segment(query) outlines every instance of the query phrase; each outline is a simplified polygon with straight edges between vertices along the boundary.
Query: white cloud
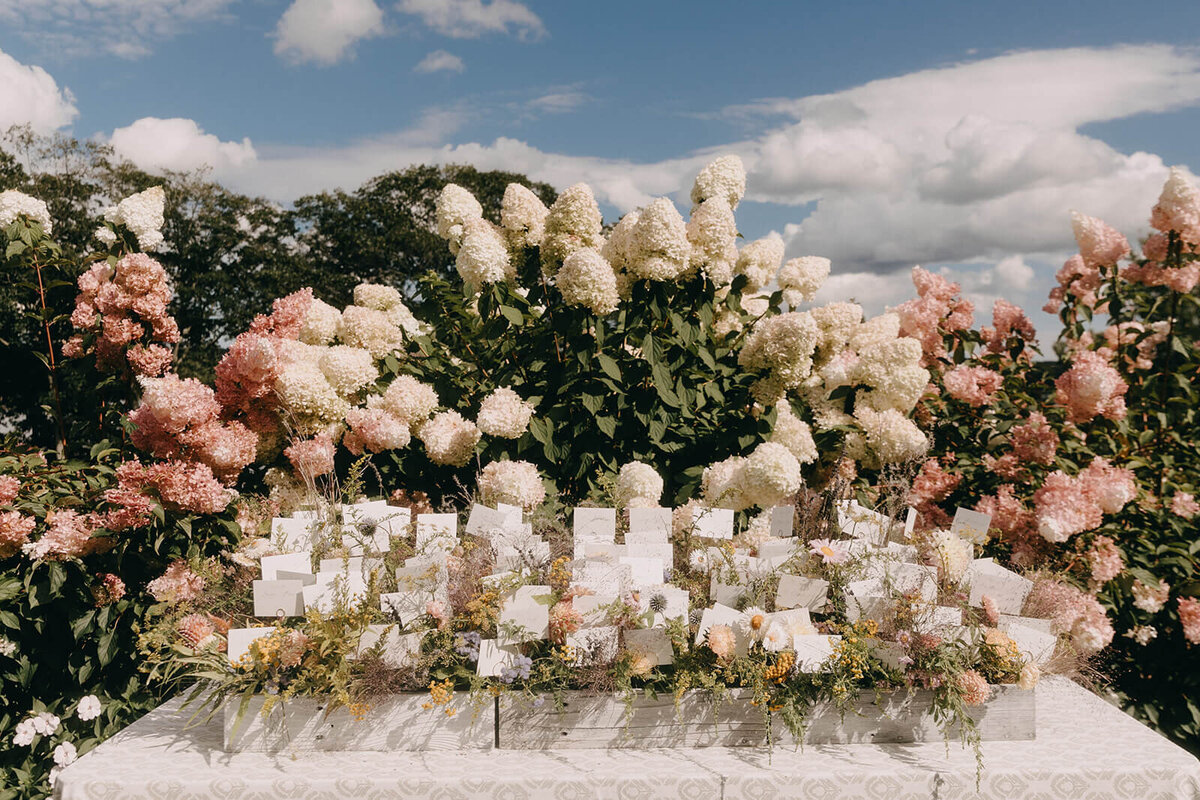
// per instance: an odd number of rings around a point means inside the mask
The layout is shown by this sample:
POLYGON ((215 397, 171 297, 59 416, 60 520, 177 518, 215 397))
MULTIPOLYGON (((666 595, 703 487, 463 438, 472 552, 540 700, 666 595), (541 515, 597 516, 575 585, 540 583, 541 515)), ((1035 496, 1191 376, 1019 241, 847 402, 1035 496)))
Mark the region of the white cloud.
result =
POLYGON ((436 50, 426 55, 414 68, 413 72, 424 73, 431 73, 439 71, 448 71, 461 73, 465 70, 465 66, 461 58, 444 50, 436 50))
POLYGON ((0 50, 0 133, 16 124, 28 124, 37 132, 48 132, 70 124, 78 114, 72 93, 67 88, 60 88, 54 78, 41 67, 34 65, 25 65, 0 50))
POLYGON ((220 175, 252 166, 258 157, 248 137, 239 142, 222 142, 217 136, 204 132, 194 120, 180 118, 164 119, 145 117, 128 126, 114 130, 109 142, 115 151, 141 168, 150 171, 167 170, 186 171, 208 166, 220 175))
POLYGON ((361 39, 381 35, 384 31, 383 12, 373 0, 294 0, 281 17, 275 31, 276 42, 274 48, 275 54, 293 63, 312 62, 322 65, 331 65, 350 55, 352 46, 361 39))
POLYGON ((227 8, 238 0, 0 0, 0 20, 9 30, 18 31, 38 47, 59 56, 85 56, 103 52, 123 58, 134 59, 148 55, 157 41, 171 38, 199 23, 225 18, 227 8))
POLYGON ((563 113, 572 111, 587 103, 591 98, 586 94, 579 91, 569 90, 567 91, 551 92, 530 100, 527 104, 527 108, 535 112, 546 113, 563 113))
POLYGON ((524 4, 513 0, 493 0, 489 3, 479 0, 400 0, 396 7, 401 12, 419 17, 423 23, 438 33, 453 38, 478 38, 489 33, 514 34, 523 40, 535 40, 545 35, 546 31, 542 20, 524 4))

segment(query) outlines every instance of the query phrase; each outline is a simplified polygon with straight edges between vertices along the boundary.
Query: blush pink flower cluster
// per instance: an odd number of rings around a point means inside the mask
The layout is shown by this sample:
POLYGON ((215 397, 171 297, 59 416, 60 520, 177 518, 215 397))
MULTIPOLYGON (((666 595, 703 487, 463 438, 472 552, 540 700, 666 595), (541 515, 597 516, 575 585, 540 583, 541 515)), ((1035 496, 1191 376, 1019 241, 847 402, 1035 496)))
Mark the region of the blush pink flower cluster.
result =
POLYGON ((973 323, 973 303, 960 297, 960 286, 947 280, 941 276, 915 266, 912 271, 912 278, 919 296, 893 309, 900 319, 900 335, 916 339, 921 342, 923 355, 920 366, 931 367, 939 364, 946 353, 943 337, 945 333, 969 329, 973 323))
POLYGON ((1068 295, 1075 298, 1079 303, 1102 313, 1106 310, 1107 304, 1098 305, 1096 291, 1100 288, 1102 280, 1100 272, 1097 268, 1088 266, 1081 255, 1077 254, 1070 257, 1057 272, 1056 277, 1059 285, 1051 289, 1048 302, 1042 309, 1047 313, 1056 314, 1062 307, 1065 299, 1068 295))
POLYGON ((179 342, 180 334, 176 322, 167 311, 171 289, 166 271, 157 261, 141 252, 124 256, 113 267, 106 261, 96 263, 78 279, 79 292, 71 319, 77 333, 63 345, 63 354, 68 357, 81 357, 94 350, 97 366, 101 371, 125 373, 129 370, 140 376, 156 376, 164 373, 172 361, 171 351, 163 346, 179 342))
POLYGON ((1190 597, 1179 597, 1177 603, 1178 611, 1185 639, 1190 644, 1200 644, 1200 601, 1190 597))
POLYGON ((205 585, 204 579, 191 570, 187 563, 181 559, 177 559, 170 564, 163 575, 149 582, 146 589, 157 601, 174 603, 191 600, 199 596, 205 585))
POLYGON ((110 538, 92 536, 95 529, 93 522, 89 515, 82 515, 75 511, 65 509, 48 511, 45 520, 48 527, 45 533, 38 539, 25 544, 21 550, 32 560, 65 560, 81 557, 110 548, 114 544, 110 538))
POLYGON ((1055 633, 1069 634, 1075 647, 1084 655, 1096 653, 1112 641, 1114 629, 1102 606, 1094 596, 1071 585, 1052 579, 1044 579, 1036 582, 1025 604, 1024 614, 1051 619, 1055 633))
POLYGON ((948 394, 955 399, 965 402, 974 407, 979 407, 990 404, 993 396, 1002 387, 1003 377, 997 372, 984 366, 970 366, 959 364, 944 375, 943 384, 948 394))
POLYGON ((1106 536, 1098 536, 1086 552, 1085 557, 1090 568, 1092 581, 1097 585, 1106 583, 1119 575, 1123 570, 1125 565, 1122 555, 1111 538, 1106 536))
POLYGON ((333 472, 334 466, 335 446, 331 435, 326 431, 312 438, 295 441, 283 451, 295 470, 304 480, 311 482, 314 478, 333 472))
POLYGON ((0 559, 8 558, 19 552, 28 541, 29 537, 36 525, 35 517, 24 515, 14 510, 0 512, 0 559))
POLYGON ((1055 381, 1056 391, 1055 402, 1066 407, 1069 421, 1076 424, 1089 421, 1099 415, 1114 421, 1123 418, 1126 413, 1124 395, 1129 387, 1118 371, 1111 366, 1102 354, 1096 351, 1085 350, 1076 354, 1071 367, 1055 381))
POLYGON ((1034 496, 1039 533, 1050 542, 1064 542, 1073 535, 1099 527, 1104 515, 1118 512, 1136 496, 1137 488, 1133 473, 1129 470, 1112 466, 1104 458, 1096 458, 1085 470, 1073 477, 1059 470, 1049 474, 1034 496))
POLYGON ((912 482, 908 502, 915 507, 925 520, 925 524, 934 527, 943 527, 945 513, 935 505, 948 497, 961 482, 962 476, 946 471, 938 459, 930 458, 924 462, 919 472, 912 482))
POLYGON ((1184 492, 1177 492, 1172 497, 1170 508, 1172 513, 1185 519, 1190 519, 1200 512, 1200 502, 1197 502, 1192 493, 1184 492))
MULTIPOLYGON (((1001 298, 995 302, 993 308, 993 325, 981 327, 981 334, 988 351, 994 354, 1007 354, 1009 340, 1014 336, 1031 345, 1036 344, 1036 332, 1032 323, 1021 308, 1001 298)), ((1027 359, 1030 355, 1025 351, 1021 356, 1027 359)))
POLYGON ((143 495, 148 491, 155 492, 165 508, 202 514, 215 514, 225 509, 233 495, 214 475, 211 469, 204 463, 177 461, 164 461, 146 466, 134 460, 123 463, 118 469, 119 487, 143 495))
POLYGON ((1000 531, 1000 538, 1012 547, 1010 559, 1014 566, 1027 569, 1038 563, 1047 549, 1048 541, 1038 534, 1037 516, 1016 494, 1013 484, 1002 484, 994 496, 986 496, 976 506, 975 510, 990 515, 992 519, 992 527, 1000 531))
POLYGON ((1020 478, 1027 475, 1027 464, 1049 465, 1053 463, 1060 441, 1058 436, 1045 416, 1039 412, 1032 412, 1027 421, 1012 428, 1009 433, 1009 438, 1012 448, 1011 452, 998 457, 986 453, 982 459, 986 468, 1004 478, 1011 480, 1020 478))
POLYGON ((0 476, 0 505, 7 505, 13 502, 18 495, 20 489, 21 483, 20 479, 15 476, 8 475, 0 476))

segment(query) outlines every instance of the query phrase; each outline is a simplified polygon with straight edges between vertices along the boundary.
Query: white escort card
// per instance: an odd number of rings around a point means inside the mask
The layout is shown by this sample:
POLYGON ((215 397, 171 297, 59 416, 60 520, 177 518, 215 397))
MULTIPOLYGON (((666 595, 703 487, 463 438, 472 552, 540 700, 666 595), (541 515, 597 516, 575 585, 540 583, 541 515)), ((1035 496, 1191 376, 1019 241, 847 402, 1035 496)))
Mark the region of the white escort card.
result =
POLYGON ((500 639, 506 645, 534 639, 546 639, 549 633, 549 612, 553 595, 550 587, 542 585, 526 585, 518 588, 504 599, 501 607, 498 626, 501 630, 500 639), (505 632, 506 627, 513 632, 505 632))
POLYGON ((626 630, 624 635, 626 649, 637 656, 649 659, 650 663, 655 666, 671 665, 674 660, 674 653, 670 638, 664 630, 656 628, 626 630))
POLYGON ((655 597, 660 594, 665 606, 662 611, 654 612, 651 627, 664 627, 670 619, 678 619, 687 620, 690 601, 688 590, 668 584, 663 585, 643 587, 638 596, 640 609, 643 614, 649 613, 651 604, 655 597))
POLYGON ((672 569, 674 564, 674 553, 673 546, 668 538, 654 532, 644 532, 627 532, 625 540, 626 555, 636 557, 646 557, 661 558, 667 571, 672 569))
POLYGON ((797 538, 781 538, 767 541, 759 545, 756 549, 760 558, 770 559, 774 562, 781 558, 785 562, 803 550, 803 543, 797 538))
POLYGON ((847 619, 852 622, 867 618, 881 622, 892 606, 892 599, 886 594, 879 581, 873 580, 862 580, 846 584, 847 593, 845 597, 847 619))
POLYGON ((497 510, 506 517, 506 527, 515 527, 524 524, 524 510, 519 506, 503 503, 497 503, 497 510))
POLYGON ((628 509, 629 515, 629 532, 636 533, 654 533, 666 538, 670 537, 672 530, 672 509, 660 507, 636 507, 628 509))
POLYGON ((407 560, 405 564, 395 569, 396 582, 398 590, 410 590, 423 589, 431 591, 439 587, 447 586, 448 580, 448 570, 444 562, 433 558, 425 557, 414 557, 407 560))
POLYGON ((322 572, 317 574, 315 583, 303 587, 302 591, 306 610, 316 610, 326 615, 333 612, 339 600, 343 600, 348 607, 353 608, 361 606, 366 596, 366 585, 360 573, 338 573, 322 572))
POLYGON ((766 615, 766 623, 764 627, 764 631, 774 624, 780 624, 789 634, 789 642, 796 636, 803 636, 816 635, 816 631, 811 621, 807 607, 788 610, 772 612, 766 615))
POLYGON ((608 608, 617 602, 618 598, 616 594, 603 595, 593 594, 576 596, 572 601, 572 607, 582 617, 582 627, 595 627, 602 626, 608 623, 608 608))
POLYGON ((430 592, 421 590, 404 590, 391 593, 385 593, 380 596, 380 604, 383 611, 391 615, 403 625, 410 626, 420 621, 426 614, 427 604, 435 598, 430 592))
POLYGON ((588 559, 582 562, 574 562, 572 584, 587 589, 598 595, 620 595, 632 581, 630 569, 627 564, 614 563, 609 561, 588 559))
POLYGON ((991 521, 991 515, 960 507, 956 511, 951 528, 951 532, 976 545, 982 545, 987 542, 991 521))
POLYGON ((692 511, 692 535, 697 537, 717 539, 732 539, 734 535, 734 513, 733 509, 719 508, 695 507, 692 511))
POLYGON ((385 501, 372 502, 341 506, 344 525, 352 528, 351 532, 342 534, 342 545, 350 549, 352 555, 361 555, 369 552, 380 553, 389 551, 392 537, 403 537, 411 517, 411 509, 388 506, 385 501))
POLYGON ((618 563, 630 567, 630 581, 632 586, 655 585, 663 583, 665 578, 662 558, 652 558, 636 556, 626 556, 620 558, 618 563))
POLYGON ((961 627, 963 623, 963 610, 957 607, 935 606, 930 606, 920 615, 917 621, 917 626, 921 631, 936 632, 943 632, 949 629, 955 629, 961 627))
POLYGON ((710 596, 713 602, 728 606, 735 606, 739 600, 746 594, 747 587, 739 583, 730 584, 720 581, 717 573, 713 573, 710 580, 710 596))
POLYGON ((361 657, 368 652, 377 648, 381 659, 385 666, 395 669, 403 668, 419 653, 423 637, 422 633, 400 634, 394 625, 372 624, 366 627, 359 640, 356 656, 361 657))
POLYGON ((457 515, 453 513, 439 513, 435 514, 418 514, 416 524, 416 548, 419 553, 432 548, 445 549, 452 549, 457 539, 457 515))
POLYGON ((284 580, 299 581, 304 586, 312 585, 316 583, 317 579, 315 575, 309 572, 294 572, 280 569, 275 572, 275 580, 284 580))
POLYGON ((843 533, 857 539, 877 542, 881 544, 887 540, 887 536, 890 526, 890 521, 888 517, 858 504, 855 500, 839 503, 838 513, 839 517, 839 525, 843 533))
POLYGON ((578 559, 585 556, 584 548, 587 543, 610 544, 615 543, 616 525, 616 508, 607 508, 576 507, 573 512, 573 527, 574 557, 578 559))
POLYGON ((312 549, 316 538, 315 530, 320 526, 316 520, 305 518, 277 518, 272 519, 271 534, 271 540, 276 549, 282 552, 293 552, 312 549))
POLYGON ((492 508, 481 504, 474 504, 472 508, 466 525, 465 533, 490 540, 502 532, 520 528, 522 524, 519 515, 515 520, 510 512, 492 508))
POLYGON ((615 660, 618 651, 619 629, 615 626, 602 626, 604 627, 583 628, 565 636, 565 645, 574 649, 575 665, 580 666, 587 666, 607 664, 615 660))
POLYGON ((237 664, 249 650, 250 645, 254 640, 268 636, 275 632, 276 627, 260 627, 256 628, 231 628, 227 633, 227 653, 230 663, 237 664))
POLYGON ((797 636, 793 638, 793 647, 796 659, 796 667, 800 672, 810 673, 820 671, 821 665, 833 654, 833 645, 841 640, 840 636, 813 635, 809 636, 797 636))
POLYGON ((1059 638, 1051 633, 1013 622, 1001 622, 1000 630, 1011 638, 1021 653, 1027 656, 1040 666, 1045 664, 1054 654, 1059 638))
POLYGON ((505 669, 513 666, 520 652, 514 647, 501 646, 495 639, 485 639, 480 641, 477 663, 477 675, 484 677, 499 677, 505 669))
POLYGON ((303 583, 299 580, 254 580, 253 588, 254 616, 259 617, 275 617, 279 616, 292 617, 304 616, 303 583))
POLYGON ((999 613, 1019 615, 1025 602, 1033 587, 1032 581, 990 560, 977 559, 967 568, 965 580, 970 586, 969 604, 975 607, 981 607, 983 595, 989 596, 999 613))
POLYGON ((795 516, 796 508, 793 504, 786 506, 777 506, 769 509, 769 527, 770 535, 775 538, 791 538, 793 531, 793 523, 795 516))
POLYGON ((786 609, 803 607, 813 611, 820 611, 826 605, 829 583, 823 579, 809 578, 784 573, 780 577, 775 602, 776 608, 786 609))
POLYGON ((697 647, 705 644, 708 631, 711 626, 720 624, 729 626, 732 630, 735 638, 735 646, 734 655, 743 656, 747 654, 751 643, 749 632, 745 623, 747 619, 745 613, 721 604, 716 604, 703 612, 695 641, 697 647))
POLYGON ((280 555, 264 556, 260 561, 263 580, 276 580, 278 570, 286 570, 290 572, 311 573, 311 552, 301 552, 280 555))

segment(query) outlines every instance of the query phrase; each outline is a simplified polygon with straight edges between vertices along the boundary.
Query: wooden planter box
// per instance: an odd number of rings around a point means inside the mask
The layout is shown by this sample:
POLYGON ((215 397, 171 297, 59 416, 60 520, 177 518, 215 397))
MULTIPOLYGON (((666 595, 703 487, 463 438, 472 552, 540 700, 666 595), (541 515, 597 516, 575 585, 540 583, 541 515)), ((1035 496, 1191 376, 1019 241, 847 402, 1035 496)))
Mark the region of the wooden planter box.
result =
MULTIPOLYGON (((425 709, 429 695, 398 695, 376 702, 362 719, 355 719, 344 707, 325 715, 324 705, 316 699, 293 699, 278 705, 265 719, 261 714, 262 700, 252 702, 234 732, 237 703, 225 707, 225 750, 262 752, 299 751, 380 751, 627 748, 796 745, 794 738, 780 720, 773 718, 770 738, 761 710, 749 704, 749 691, 733 690, 717 705, 706 692, 689 692, 677 705, 672 696, 638 697, 630 707, 620 695, 590 695, 571 691, 560 710, 549 696, 539 706, 520 696, 505 696, 477 710, 471 707, 468 693, 459 693, 453 705, 458 713, 448 717, 442 709, 425 709)), ((932 718, 929 691, 900 692, 883 695, 878 704, 874 692, 864 692, 844 715, 830 703, 811 708, 803 739, 803 744, 890 743, 941 741, 945 734, 932 718)), ((1034 692, 1008 685, 995 687, 991 701, 971 711, 982 740, 1032 740, 1035 736, 1034 692)))

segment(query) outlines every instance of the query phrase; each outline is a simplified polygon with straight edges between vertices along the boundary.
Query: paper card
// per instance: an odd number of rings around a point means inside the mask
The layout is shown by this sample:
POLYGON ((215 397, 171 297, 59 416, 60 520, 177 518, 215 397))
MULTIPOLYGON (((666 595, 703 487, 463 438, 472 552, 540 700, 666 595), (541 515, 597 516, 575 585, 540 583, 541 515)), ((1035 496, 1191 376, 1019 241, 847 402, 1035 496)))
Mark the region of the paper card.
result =
POLYGON ((895 642, 872 640, 871 647, 871 654, 880 661, 890 668, 898 670, 903 668, 899 658, 905 655, 905 649, 899 644, 895 642))
POLYGON ((635 533, 653 533, 658 534, 665 538, 670 538, 672 531, 672 509, 660 507, 636 507, 628 509, 629 515, 629 531, 635 533))
POLYGON ((1031 660, 1036 664, 1041 665, 1047 662, 1053 655, 1058 641, 1058 637, 1050 633, 1034 629, 1021 624, 1001 622, 1000 630, 1011 638, 1023 656, 1031 660))
POLYGON ((314 585, 317 581, 316 575, 309 573, 294 572, 286 570, 277 570, 275 580, 282 580, 299 581, 303 586, 314 585))
POLYGON ((484 677, 499 677, 506 668, 513 666, 519 651, 513 647, 501 646, 495 639, 485 639, 480 642, 477 664, 477 675, 484 677))
POLYGON ((796 667, 799 671, 809 673, 820 671, 822 665, 832 654, 834 644, 840 641, 840 636, 813 635, 815 636, 800 636, 794 637, 793 646, 796 656, 796 667))
POLYGON ((276 617, 281 616, 290 617, 303 616, 304 612, 303 583, 298 580, 254 580, 253 588, 254 616, 259 617, 276 617))
POLYGON ((431 546, 443 547, 445 542, 453 543, 457 537, 457 515, 453 513, 440 513, 436 514, 418 514, 416 526, 416 549, 421 552, 431 546))
POLYGON ((402 566, 396 568, 395 572, 397 589, 401 591, 421 590, 432 591, 440 586, 445 586, 448 582, 448 571, 444 563, 433 559, 416 557, 410 559, 402 566))
POLYGON ((482 504, 474 504, 470 512, 466 526, 465 533, 487 539, 491 539, 498 531, 502 530, 507 526, 509 519, 507 514, 482 504))
POLYGON ((362 575, 364 567, 364 557, 360 556, 353 556, 355 557, 321 559, 319 563, 319 572, 326 573, 346 573, 362 575))
POLYGON ((780 609, 805 608, 814 611, 820 611, 827 603, 828 582, 822 579, 808 578, 789 574, 785 574, 780 576, 775 602, 775 607, 780 609))
POLYGON ((510 644, 537 639, 546 639, 549 633, 549 614, 552 597, 552 591, 549 586, 539 585, 527 585, 520 587, 513 593, 504 598, 499 617, 498 626, 502 643, 510 644), (513 629, 510 634, 504 629, 513 629))
POLYGON ((909 507, 907 511, 904 524, 903 535, 906 540, 911 539, 914 533, 918 515, 917 509, 909 507))
POLYGON ((713 575, 711 580, 710 589, 710 596, 713 602, 729 606, 735 606, 739 600, 746 594, 746 587, 740 584, 727 584, 718 580, 716 575, 713 575))
POLYGON ((505 526, 510 528, 519 526, 524 523, 524 514, 523 509, 519 506, 503 503, 497 503, 497 509, 505 518, 505 526))
POLYGON ((848 592, 846 596, 846 610, 847 618, 852 622, 867 618, 881 621, 892 611, 893 601, 889 596, 874 593, 876 590, 868 586, 873 583, 869 581, 860 581, 847 584, 848 592))
POLYGON ((505 571, 481 577, 481 583, 484 589, 499 589, 501 585, 507 581, 514 580, 519 578, 519 573, 511 571, 505 571))
POLYGON ((735 655, 742 656, 748 653, 750 642, 750 636, 748 630, 744 630, 746 617, 744 613, 733 608, 720 604, 716 604, 712 607, 704 610, 695 641, 695 646, 699 647, 705 643, 708 630, 713 625, 721 624, 729 626, 733 631, 735 638, 735 655))
POLYGON ((919 563, 919 551, 915 546, 890 542, 880 551, 894 558, 895 560, 908 563, 919 563))
POLYGON ((791 538, 793 531, 793 526, 796 510, 794 505, 772 507, 769 511, 769 529, 771 537, 780 538, 791 538))
POLYGON ((921 631, 936 632, 961 627, 963 622, 962 608, 941 606, 931 606, 921 614, 917 622, 917 626, 921 631))
POLYGON ((385 666, 396 669, 406 666, 415 656, 419 655, 423 634, 419 633, 402 634, 393 626, 378 624, 367 625, 360 638, 357 650, 357 657, 362 656, 379 645, 381 659, 385 666))
POLYGON ((780 558, 789 559, 798 553, 803 549, 803 543, 795 538, 781 538, 765 542, 757 547, 758 557, 774 560, 780 558))
POLYGON ((583 546, 587 543, 604 543, 611 544, 615 542, 616 524, 616 508, 598 508, 576 507, 573 512, 573 529, 575 558, 580 558, 584 556, 583 546))
POLYGON ((651 558, 636 556, 627 556, 619 559, 619 563, 630 567, 630 579, 633 586, 653 585, 662 584, 665 578, 663 561, 659 558, 651 558))
POLYGON ((572 584, 589 589, 597 595, 620 595, 631 582, 629 565, 588 559, 574 564, 572 584))
POLYGON ((324 614, 333 613, 339 597, 344 598, 346 605, 352 608, 360 606, 365 599, 366 593, 366 585, 361 575, 352 573, 339 575, 328 573, 317 574, 317 583, 303 587, 302 591, 306 610, 314 609, 324 614))
POLYGON ((811 635, 815 635, 816 631, 811 622, 808 608, 795 609, 772 612, 766 615, 766 623, 764 630, 774 623, 781 624, 791 637, 811 635))
POLYGON ((1018 615, 1021 611, 1025 601, 1034 586, 1032 581, 1002 566, 990 561, 975 560, 966 570, 965 580, 970 586, 969 604, 975 607, 981 607, 983 595, 989 596, 1000 613, 1018 615))
POLYGON ((889 519, 884 515, 861 506, 856 501, 852 501, 839 511, 839 522, 842 532, 854 538, 882 543, 886 540, 889 527, 889 519))
POLYGON ((734 534, 734 513, 733 509, 719 508, 694 507, 692 511, 692 536, 716 539, 732 539, 734 534))
POLYGON ((599 595, 577 595, 572 601, 572 607, 583 619, 582 626, 587 627, 605 626, 608 622, 607 608, 618 601, 617 594, 599 595))
POLYGON ((608 664, 615 660, 618 651, 619 629, 615 626, 606 626, 602 627, 584 628, 565 636, 565 645, 574 648, 575 664, 581 666, 608 664))
POLYGON ((282 552, 295 552, 303 550, 311 550, 315 542, 316 537, 315 530, 319 524, 314 520, 306 519, 272 518, 271 539, 273 545, 282 552))
POLYGON ((991 522, 991 515, 959 507, 956 512, 951 528, 951 532, 977 545, 982 545, 986 543, 991 522))
POLYGON ((643 534, 633 535, 626 535, 626 543, 624 547, 626 557, 656 558, 662 561, 664 570, 669 571, 674 567, 674 553, 673 546, 669 540, 659 539, 655 534, 643 534), (637 537, 634 541, 630 541, 631 536, 637 537))
POLYGON ((669 665, 673 663, 674 657, 673 648, 670 638, 664 630, 653 628, 628 630, 624 633, 626 650, 633 654, 638 658, 645 658, 655 666, 669 665))
POLYGON ((639 604, 641 612, 645 614, 651 610, 651 603, 657 595, 661 595, 664 606, 663 611, 653 613, 652 627, 661 627, 666 625, 668 620, 675 619, 687 620, 689 610, 690 598, 687 590, 668 584, 657 586, 651 586, 643 587, 639 594, 639 604))
POLYGON ((494 548, 496 556, 496 569, 519 571, 525 568, 535 569, 550 560, 550 547, 549 543, 540 539, 527 540, 520 546, 511 546, 501 545, 494 548))
POLYGON ((602 542, 585 542, 583 546, 583 558, 587 560, 601 560, 617 562, 619 558, 629 555, 628 546, 602 542))
POLYGON ((410 508, 391 508, 384 501, 349 505, 342 505, 343 525, 354 529, 343 535, 343 545, 366 552, 374 552, 381 553, 390 550, 392 536, 402 536, 411 516, 410 508))
POLYGON ((935 603, 938 595, 937 576, 937 571, 935 567, 903 562, 893 562, 887 565, 887 575, 893 590, 902 593, 917 593, 922 601, 926 603, 935 603))
POLYGON ((1051 620, 1039 618, 1005 614, 999 614, 999 627, 1003 631, 1005 624, 1014 624, 1019 625, 1048 634, 1053 634, 1053 624, 1051 620))
POLYGON ((227 654, 231 664, 237 664, 246 653, 248 653, 250 644, 255 640, 275 633, 276 627, 259 627, 257 628, 232 628, 227 633, 227 654))
POLYGON ((390 593, 385 593, 380 596, 380 602, 382 610, 396 619, 403 625, 408 626, 413 625, 425 617, 427 604, 434 599, 432 593, 422 590, 407 590, 390 593))
POLYGON ((300 519, 307 520, 311 522, 319 519, 321 512, 317 509, 301 509, 292 512, 290 516, 294 519, 300 519))
POLYGON ((281 555, 265 556, 260 560, 263 580, 276 580, 278 570, 286 570, 291 572, 312 573, 311 552, 301 552, 281 555))

